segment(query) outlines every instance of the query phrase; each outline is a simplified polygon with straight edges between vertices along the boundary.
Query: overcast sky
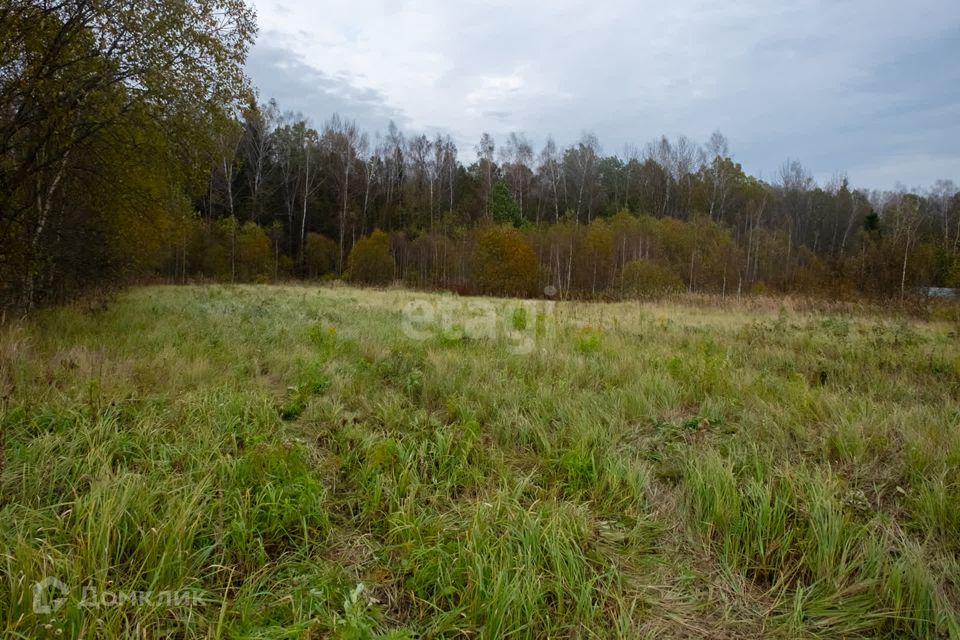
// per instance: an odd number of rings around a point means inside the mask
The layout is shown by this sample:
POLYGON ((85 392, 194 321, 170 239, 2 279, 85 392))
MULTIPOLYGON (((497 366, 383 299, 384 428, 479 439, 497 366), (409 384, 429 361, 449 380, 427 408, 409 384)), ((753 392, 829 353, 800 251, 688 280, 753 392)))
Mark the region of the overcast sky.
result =
POLYGON ((538 149, 550 133, 561 144, 573 143, 585 130, 597 134, 606 154, 622 154, 626 142, 641 147, 656 137, 684 134, 703 144, 715 128, 729 137, 733 156, 752 174, 771 180, 786 158, 799 159, 821 182, 844 170, 856 186, 871 188, 929 185, 940 177, 960 182, 960 0, 794 0, 784 3, 768 0, 639 2, 635 0, 486 0, 353 0, 347 1, 255 0, 261 31, 247 66, 263 100, 276 97, 282 109, 302 112, 318 127, 334 112, 355 120, 370 132, 383 131, 391 119, 406 131, 447 132, 459 143, 462 160, 469 160, 482 131, 491 132, 500 143, 510 131, 524 131, 538 149))

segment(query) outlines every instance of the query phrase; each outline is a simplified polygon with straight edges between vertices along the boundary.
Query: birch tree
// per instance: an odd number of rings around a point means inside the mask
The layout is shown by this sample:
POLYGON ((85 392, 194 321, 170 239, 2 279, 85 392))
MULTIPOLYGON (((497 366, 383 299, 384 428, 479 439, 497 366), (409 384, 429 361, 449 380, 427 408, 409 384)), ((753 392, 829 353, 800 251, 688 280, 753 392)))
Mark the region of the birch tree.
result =
POLYGON ((713 132, 706 146, 706 159, 708 163, 708 173, 710 184, 710 198, 708 214, 711 220, 719 221, 723 219, 724 210, 731 186, 732 176, 726 160, 729 156, 729 145, 725 136, 718 130, 713 132))
POLYGON ((349 213, 351 176, 359 157, 365 154, 368 146, 368 139, 365 133, 361 132, 355 121, 341 119, 336 113, 324 128, 324 135, 335 162, 335 172, 340 199, 338 222, 339 241, 338 246, 339 251, 337 269, 339 274, 343 272, 345 253, 345 235, 349 213))
POLYGON ((541 185, 545 185, 545 190, 553 205, 554 223, 559 222, 560 216, 560 201, 559 188, 561 177, 561 169, 557 147, 553 138, 549 136, 540 154, 538 171, 541 185))
POLYGON ((493 189, 495 168, 494 161, 494 157, 496 146, 493 137, 489 134, 484 132, 476 149, 478 164, 482 181, 482 194, 484 205, 484 211, 485 215, 489 220, 490 214, 490 197, 493 189))
POLYGON ((274 166, 270 161, 273 129, 277 120, 278 107, 275 101, 271 101, 265 108, 261 108, 254 99, 244 113, 244 134, 241 146, 243 168, 250 200, 250 220, 256 222, 262 214, 262 196, 265 184, 269 178, 269 172, 274 166))

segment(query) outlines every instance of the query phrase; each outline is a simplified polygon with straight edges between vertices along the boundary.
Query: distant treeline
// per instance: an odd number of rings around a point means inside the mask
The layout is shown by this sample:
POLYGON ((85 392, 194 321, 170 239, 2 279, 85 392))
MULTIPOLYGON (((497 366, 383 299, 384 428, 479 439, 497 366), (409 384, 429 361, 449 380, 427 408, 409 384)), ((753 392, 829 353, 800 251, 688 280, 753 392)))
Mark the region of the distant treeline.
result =
POLYGON ((464 167, 462 155, 449 137, 406 136, 392 124, 386 135, 372 138, 336 115, 317 132, 301 116, 281 115, 274 103, 263 106, 251 104, 228 131, 221 157, 211 163, 210 180, 187 224, 175 226, 180 236, 161 271, 180 280, 201 276, 236 281, 298 277, 346 276, 358 280, 385 282, 397 279, 414 286, 450 288, 458 291, 538 295, 547 290, 560 297, 629 296, 672 289, 724 293, 766 291, 799 292, 829 296, 901 297, 923 286, 953 286, 960 282, 960 195, 952 182, 941 181, 925 193, 856 191, 842 177, 819 187, 798 162, 786 162, 774 184, 748 176, 729 156, 726 139, 716 132, 703 148, 685 138, 672 141, 663 138, 623 157, 603 155, 595 138, 588 135, 570 148, 560 149, 550 139, 537 154, 523 135, 511 135, 499 150, 487 134, 476 147, 476 161, 464 167), (377 228, 389 236, 375 245, 390 253, 376 277, 351 269, 350 251, 377 228))
POLYGON ((499 144, 485 133, 473 149, 460 151, 449 136, 404 133, 394 126, 372 137, 336 114, 318 130, 301 117, 257 101, 242 76, 242 64, 254 31, 252 15, 240 0, 190 0, 173 19, 155 20, 151 4, 116 2, 18 3, 0 15, 0 95, 4 100, 0 115, 0 279, 4 303, 18 308, 60 299, 89 285, 160 276, 179 281, 201 278, 242 281, 343 276, 365 282, 403 281, 414 286, 451 288, 459 291, 567 297, 633 296, 672 290, 720 292, 800 292, 831 296, 905 297, 921 287, 960 285, 960 196, 954 183, 942 180, 923 192, 854 190, 842 175, 819 186, 799 162, 786 162, 771 183, 748 176, 732 158, 725 137, 718 132, 702 145, 680 136, 606 156, 592 134, 563 149, 550 139, 538 150, 519 132, 499 144))

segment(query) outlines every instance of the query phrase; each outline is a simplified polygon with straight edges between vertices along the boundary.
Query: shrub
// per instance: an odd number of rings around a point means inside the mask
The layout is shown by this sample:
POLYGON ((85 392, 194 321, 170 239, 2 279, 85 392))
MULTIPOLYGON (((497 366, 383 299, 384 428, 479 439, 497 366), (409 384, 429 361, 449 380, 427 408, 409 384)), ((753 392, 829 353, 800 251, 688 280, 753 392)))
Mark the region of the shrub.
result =
POLYGON ((250 221, 241 225, 235 218, 225 218, 206 228, 201 228, 192 239, 191 262, 196 270, 207 276, 211 276, 224 281, 250 282, 259 279, 268 279, 273 273, 273 254, 270 239, 261 227, 250 221))
POLYGON ((393 280, 395 271, 395 264, 390 248, 390 239, 388 235, 377 229, 372 234, 357 241, 350 253, 348 260, 351 280, 362 283, 371 284, 386 284, 393 280))
POLYGON ((306 234, 303 252, 303 267, 305 275, 309 278, 317 278, 335 271, 337 263, 338 249, 336 242, 319 233, 310 232, 306 234))
POLYGON ((640 296, 662 295, 681 291, 683 287, 682 281, 674 272, 667 268, 647 260, 637 260, 627 263, 624 267, 622 275, 623 291, 629 295, 640 296))
POLYGON ((271 245, 270 239, 261 227, 251 222, 247 222, 240 227, 236 240, 237 268, 237 278, 242 281, 266 280, 273 273, 273 265, 271 245))
POLYGON ((532 295, 536 290, 538 278, 538 266, 536 254, 526 237, 520 232, 508 227, 490 226, 480 232, 474 252, 473 261, 477 287, 482 293, 521 296, 532 295))

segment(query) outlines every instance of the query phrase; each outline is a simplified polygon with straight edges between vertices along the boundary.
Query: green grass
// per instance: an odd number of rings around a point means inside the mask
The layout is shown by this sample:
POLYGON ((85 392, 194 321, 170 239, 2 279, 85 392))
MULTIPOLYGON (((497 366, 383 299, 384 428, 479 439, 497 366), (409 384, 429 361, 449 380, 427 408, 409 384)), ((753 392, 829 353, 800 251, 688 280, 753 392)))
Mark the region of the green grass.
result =
POLYGON ((519 305, 516 301, 463 301, 450 295, 340 287, 140 287, 108 304, 45 310, 0 331, 0 634, 5 637, 348 638, 901 638, 960 637, 960 347, 956 326, 899 319, 876 310, 808 308, 794 303, 725 303, 684 297, 658 304, 519 305), (173 592, 186 599, 89 607, 81 598, 84 587, 98 593, 173 592), (63 606, 49 614, 33 612, 33 584, 52 575, 71 588, 63 606), (404 311, 412 300, 446 309, 409 329, 404 311), (496 330, 478 331, 478 317, 493 309, 496 330))

